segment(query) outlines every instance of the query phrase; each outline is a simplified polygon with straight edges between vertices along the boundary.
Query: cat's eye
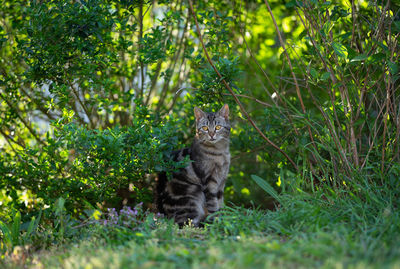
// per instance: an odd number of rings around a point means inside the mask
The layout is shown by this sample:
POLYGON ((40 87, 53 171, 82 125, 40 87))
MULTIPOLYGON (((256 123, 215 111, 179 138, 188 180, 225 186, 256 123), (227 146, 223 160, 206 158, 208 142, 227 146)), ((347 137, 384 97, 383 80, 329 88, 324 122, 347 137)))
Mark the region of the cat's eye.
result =
POLYGON ((207 126, 203 126, 202 128, 205 132, 206 130, 207 132, 208 128, 207 126))
POLYGON ((219 125, 215 126, 215 128, 216 130, 220 130, 222 128, 220 127, 222 126, 219 125))

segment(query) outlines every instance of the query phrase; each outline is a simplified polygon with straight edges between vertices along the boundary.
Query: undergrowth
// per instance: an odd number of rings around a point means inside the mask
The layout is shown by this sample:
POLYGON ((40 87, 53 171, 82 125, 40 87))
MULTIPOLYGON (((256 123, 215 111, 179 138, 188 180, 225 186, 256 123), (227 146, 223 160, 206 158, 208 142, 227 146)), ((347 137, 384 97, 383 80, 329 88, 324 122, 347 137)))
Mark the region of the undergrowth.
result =
POLYGON ((247 209, 233 205, 227 206, 219 213, 212 224, 207 224, 204 229, 189 227, 179 228, 171 221, 148 212, 141 211, 139 207, 132 209, 123 209, 118 213, 107 213, 79 228, 79 233, 45 249, 19 248, 2 260, 1 265, 7 268, 31 267, 36 268, 184 268, 306 268, 314 267, 334 268, 380 268, 384 267, 395 268, 400 266, 400 248, 397 243, 400 239, 400 215, 397 208, 398 194, 394 193, 384 186, 372 188, 368 185, 360 185, 358 196, 353 196, 351 192, 344 190, 340 193, 330 196, 324 193, 289 195, 284 194, 279 196, 281 203, 275 211, 265 211, 257 208, 247 209))

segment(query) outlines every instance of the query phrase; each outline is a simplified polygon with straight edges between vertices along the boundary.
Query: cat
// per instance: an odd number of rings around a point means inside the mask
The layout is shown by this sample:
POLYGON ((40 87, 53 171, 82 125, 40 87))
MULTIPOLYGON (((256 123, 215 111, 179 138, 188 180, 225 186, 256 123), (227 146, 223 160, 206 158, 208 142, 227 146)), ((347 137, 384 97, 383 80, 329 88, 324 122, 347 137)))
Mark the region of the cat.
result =
POLYGON ((196 120, 196 133, 191 147, 183 149, 173 152, 171 158, 175 161, 183 160, 188 155, 190 159, 189 164, 184 168, 172 174, 172 178, 168 180, 166 173, 160 173, 158 178, 156 190, 157 194, 157 208, 159 212, 174 220, 180 227, 189 223, 196 227, 201 226, 207 215, 218 211, 223 205, 223 198, 225 183, 228 174, 230 162, 230 154, 229 149, 230 135, 229 108, 226 103, 219 111, 210 113, 204 112, 198 107, 194 107, 194 113, 196 120))

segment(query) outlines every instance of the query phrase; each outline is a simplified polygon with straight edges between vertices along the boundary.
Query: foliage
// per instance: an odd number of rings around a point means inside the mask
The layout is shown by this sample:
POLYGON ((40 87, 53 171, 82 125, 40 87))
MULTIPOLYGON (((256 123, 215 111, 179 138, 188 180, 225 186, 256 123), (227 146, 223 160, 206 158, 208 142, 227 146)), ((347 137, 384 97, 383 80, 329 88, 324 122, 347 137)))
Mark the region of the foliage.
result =
MULTIPOLYGON (((25 254, 21 262, 24 262, 26 258, 25 252, 35 250, 49 246, 58 242, 62 242, 66 239, 77 235, 78 230, 72 228, 72 226, 77 224, 77 220, 71 218, 71 215, 66 212, 65 205, 65 201, 63 198, 59 198, 51 207, 40 211, 32 215, 21 215, 21 211, 18 211, 12 215, 12 220, 7 223, 3 222, 0 222, 0 228, 1 242, 0 249, 1 253, 9 257, 12 257, 16 255, 25 254)), ((2 259, 5 257, 2 254, 2 259)))
POLYGON ((45 267, 80 266, 97 266, 101 268, 112 266, 143 266, 176 267, 207 267, 214 266, 231 268, 248 267, 264 268, 266 266, 273 268, 289 267, 312 268, 344 266, 369 268, 382 267, 396 267, 399 262, 399 214, 396 208, 398 201, 398 194, 391 194, 389 186, 383 186, 380 190, 366 182, 359 186, 363 204, 358 200, 338 199, 343 193, 328 196, 320 191, 312 195, 305 193, 301 196, 279 195, 284 205, 275 211, 266 211, 233 206, 224 208, 214 221, 203 229, 187 227, 180 229, 170 221, 156 216, 151 213, 141 212, 139 207, 130 210, 126 208, 117 213, 113 211, 88 225, 80 228, 80 235, 84 234, 84 240, 78 237, 78 244, 73 240, 59 247, 30 255, 25 266, 41 264, 45 267), (116 221, 104 223, 104 218, 116 221))
POLYGON ((13 222, 7 225, 6 223, 0 221, 0 230, 2 234, 2 242, 0 247, 0 251, 3 252, 8 251, 12 251, 15 246, 24 245, 31 243, 32 234, 37 232, 39 222, 41 221, 42 211, 39 212, 38 218, 32 217, 31 221, 25 224, 29 224, 24 230, 21 224, 21 215, 19 211, 14 214, 12 214, 13 218, 13 222))
MULTIPOLYGON (((172 163, 167 157, 177 143, 177 138, 175 132, 170 126, 175 122, 171 120, 167 125, 160 121, 156 121, 153 115, 144 107, 138 105, 131 127, 116 127, 103 130, 90 130, 71 122, 67 123, 59 122, 54 123, 54 135, 47 134, 47 144, 39 149, 34 147, 15 152, 20 158, 16 160, 10 155, 2 161, 7 164, 4 174, 8 175, 6 179, 2 184, 6 190, 15 193, 28 189, 42 205, 51 205, 60 197, 64 197, 68 212, 79 213, 89 205, 93 206, 120 206, 123 199, 127 199, 132 202, 137 201, 149 201, 151 197, 147 175, 155 172, 170 171, 183 164, 177 163, 172 163), (14 183, 20 182, 23 184, 15 185, 14 183), (127 189, 127 193, 122 192, 127 189)), ((12 205, 19 208, 25 208, 25 202, 12 205)))
POLYGON ((333 177, 335 184, 342 179, 350 178, 353 174, 353 169, 369 173, 367 166, 380 166, 381 173, 390 170, 392 158, 397 158, 389 152, 395 153, 397 145, 396 132, 398 125, 397 121, 389 120, 397 117, 397 110, 388 108, 397 102, 398 76, 392 72, 390 67, 393 60, 398 58, 398 45, 395 41, 398 31, 388 32, 383 30, 395 25, 394 19, 388 6, 377 12, 372 12, 371 7, 359 6, 360 12, 368 16, 369 26, 361 22, 359 17, 354 16, 354 6, 352 13, 346 12, 344 8, 332 3, 320 3, 313 5, 307 2, 298 2, 300 12, 299 16, 304 24, 304 28, 307 51, 303 56, 304 64, 299 66, 306 75, 304 77, 307 82, 307 98, 313 105, 307 106, 307 110, 312 111, 303 116, 309 123, 304 124, 311 127, 313 137, 305 147, 311 153, 312 157, 319 167, 327 166, 322 177, 326 178, 333 177), (321 19, 324 24, 315 28, 316 19, 321 19), (378 26, 379 21, 383 23, 382 28, 378 26), (322 15, 329 14, 329 18, 322 15), (384 123, 379 126, 377 122, 384 123), (344 173, 346 177, 339 176, 344 173), (367 38, 372 35, 373 39, 367 38))
MULTIPOLYGON (((398 252, 394 242, 398 240, 397 211, 400 170, 399 71, 399 5, 393 1, 277 1, 140 1, 0 1, 0 44, 0 211, 2 243, 1 251, 10 253, 19 244, 46 247, 80 239, 77 231, 87 231, 86 251, 97 247, 94 237, 115 245, 126 243, 126 252, 120 255, 108 246, 101 251, 113 254, 92 258, 106 264, 106 259, 123 263, 137 260, 142 265, 150 259, 169 267, 174 260, 186 265, 218 264, 227 267, 236 264, 262 266, 267 259, 271 266, 362 266, 366 264, 392 261, 398 252), (249 207, 253 204, 278 211, 266 212, 235 207, 228 208, 205 230, 178 230, 169 222, 147 213, 128 216, 128 207, 144 201, 145 207, 151 207, 153 185, 158 171, 171 171, 186 164, 168 161, 169 152, 190 143, 193 136, 193 106, 199 106, 207 110, 216 110, 223 102, 230 105, 232 126, 231 145, 232 162, 224 199, 249 207), (94 224, 93 211, 106 216, 107 208, 115 208, 118 221, 112 225, 94 224), (238 259, 231 257, 232 250, 238 250, 238 259), (130 257, 132 250, 142 256, 130 257), (153 249, 144 254, 141 249, 153 249)), ((87 258, 76 249, 65 254, 75 265, 87 258)), ((59 265, 60 260, 45 259, 44 263, 59 265)))

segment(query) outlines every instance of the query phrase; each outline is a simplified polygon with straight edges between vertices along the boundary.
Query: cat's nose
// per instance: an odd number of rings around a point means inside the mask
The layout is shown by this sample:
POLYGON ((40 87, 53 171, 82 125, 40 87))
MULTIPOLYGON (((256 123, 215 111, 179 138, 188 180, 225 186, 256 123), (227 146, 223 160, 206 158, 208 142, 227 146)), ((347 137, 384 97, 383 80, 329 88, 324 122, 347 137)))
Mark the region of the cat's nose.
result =
POLYGON ((210 138, 213 139, 214 139, 215 133, 209 133, 210 138))

